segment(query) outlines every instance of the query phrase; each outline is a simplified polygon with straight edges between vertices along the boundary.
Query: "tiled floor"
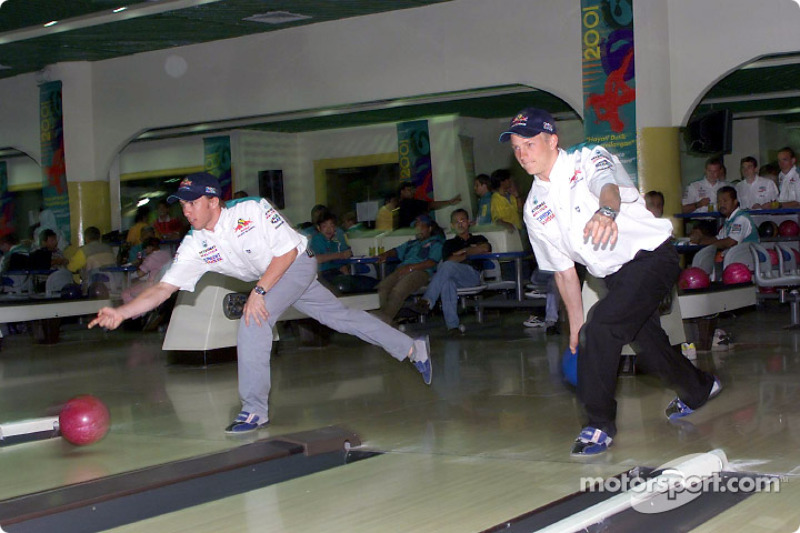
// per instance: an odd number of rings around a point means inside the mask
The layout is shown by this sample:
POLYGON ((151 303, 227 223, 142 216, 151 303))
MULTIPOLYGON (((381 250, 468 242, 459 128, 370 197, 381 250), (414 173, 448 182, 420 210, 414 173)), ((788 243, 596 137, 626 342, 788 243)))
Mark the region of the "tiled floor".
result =
MULTIPOLYGON (((327 348, 306 348, 287 336, 273 361, 272 424, 260 437, 340 424, 359 433, 366 449, 387 452, 374 458, 125 527, 117 531, 480 531, 579 490, 581 476, 609 476, 639 465, 655 467, 679 456, 722 448, 736 469, 783 475, 780 494, 758 494, 701 527, 701 531, 795 531, 800 524, 800 506, 796 504, 800 481, 800 332, 780 328, 789 320, 787 307, 772 306, 721 319, 719 325, 732 333, 736 344, 730 351, 699 353, 697 364, 719 373, 726 387, 721 395, 681 425, 670 425, 662 411, 673 395, 648 376, 622 376, 618 382, 619 434, 608 454, 587 462, 569 458, 569 446, 580 428, 574 394, 560 382, 559 359, 566 340, 522 327, 526 313, 490 314, 484 326, 467 319, 468 335, 457 339, 446 338, 440 319, 427 324, 432 336, 434 383, 428 388, 413 368, 356 339, 336 334, 327 348)), ((113 427, 106 439, 89 447, 75 448, 58 439, 0 448, 0 499, 237 446, 250 439, 230 439, 221 430, 238 410, 235 363, 204 368, 168 365, 157 334, 89 331, 65 326, 61 343, 51 346, 35 345, 27 334, 6 337, 0 357, 0 421, 55 415, 60 404, 76 394, 91 393, 101 397, 111 408, 113 427)))

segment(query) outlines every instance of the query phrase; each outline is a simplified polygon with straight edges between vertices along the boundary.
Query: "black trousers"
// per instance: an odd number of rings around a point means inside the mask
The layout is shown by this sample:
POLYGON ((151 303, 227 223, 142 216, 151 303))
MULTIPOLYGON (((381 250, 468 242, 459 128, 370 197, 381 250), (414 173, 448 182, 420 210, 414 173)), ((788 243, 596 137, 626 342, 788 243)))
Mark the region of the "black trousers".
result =
POLYGON ((615 273, 603 279, 609 292, 592 309, 581 331, 580 355, 578 359, 578 398, 584 410, 587 425, 604 430, 610 437, 616 434, 616 403, 615 394, 621 351, 624 345, 630 344, 637 355, 636 366, 646 373, 660 377, 664 385, 675 390, 681 400, 695 410, 706 402, 713 383, 713 376, 696 368, 691 362, 671 346, 667 335, 661 326, 658 308, 661 301, 672 289, 680 272, 678 255, 671 243, 666 242, 651 252, 642 251, 615 273))

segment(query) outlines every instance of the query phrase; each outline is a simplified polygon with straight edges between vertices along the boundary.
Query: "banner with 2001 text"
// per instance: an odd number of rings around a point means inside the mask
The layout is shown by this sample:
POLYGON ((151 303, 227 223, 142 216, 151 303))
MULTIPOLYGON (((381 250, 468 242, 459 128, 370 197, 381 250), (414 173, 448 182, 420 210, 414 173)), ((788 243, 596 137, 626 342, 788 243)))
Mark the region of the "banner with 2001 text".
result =
POLYGON ((582 54, 584 110, 584 133, 587 142, 602 145, 617 156, 634 182, 638 185, 637 168, 637 150, 635 105, 636 99, 634 60, 633 0, 582 0, 582 54))

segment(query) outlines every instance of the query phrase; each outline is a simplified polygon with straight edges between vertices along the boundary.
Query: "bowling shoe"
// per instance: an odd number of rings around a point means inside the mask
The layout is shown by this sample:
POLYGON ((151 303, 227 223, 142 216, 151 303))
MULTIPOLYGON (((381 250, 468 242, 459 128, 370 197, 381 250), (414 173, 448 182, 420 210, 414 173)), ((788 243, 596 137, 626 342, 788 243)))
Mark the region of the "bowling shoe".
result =
POLYGON ((414 341, 411 359, 415 367, 422 375, 425 384, 430 385, 432 381, 432 367, 429 355, 430 351, 429 338, 427 336, 414 340, 414 341))
MULTIPOLYGON (((675 420, 689 415, 695 412, 695 410, 691 408, 683 402, 677 397, 672 400, 665 410, 666 417, 670 420, 675 420)), ((718 395, 722 388, 719 378, 714 377, 714 382, 708 397, 709 401, 718 395)))
POLYGON ((573 445, 571 452, 571 456, 578 457, 589 456, 604 453, 612 443, 612 438, 604 431, 588 426, 583 428, 573 445))
POLYGON ((266 427, 269 425, 269 420, 261 421, 260 416, 243 411, 241 411, 230 425, 225 428, 225 433, 230 434, 242 434, 266 427))

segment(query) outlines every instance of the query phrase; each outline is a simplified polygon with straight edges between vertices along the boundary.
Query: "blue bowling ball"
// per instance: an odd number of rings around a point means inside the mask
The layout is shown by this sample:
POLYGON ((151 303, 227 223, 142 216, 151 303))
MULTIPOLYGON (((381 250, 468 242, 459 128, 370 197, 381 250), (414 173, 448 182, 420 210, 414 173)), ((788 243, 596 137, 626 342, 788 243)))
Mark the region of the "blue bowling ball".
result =
POLYGON ((578 380, 578 372, 577 368, 578 362, 578 351, 572 353, 568 345, 563 354, 561 363, 562 369, 562 374, 565 381, 573 386, 577 386, 578 380))
POLYGON ((77 299, 82 297, 82 293, 80 285, 74 283, 70 283, 63 286, 60 294, 62 299, 77 299))

